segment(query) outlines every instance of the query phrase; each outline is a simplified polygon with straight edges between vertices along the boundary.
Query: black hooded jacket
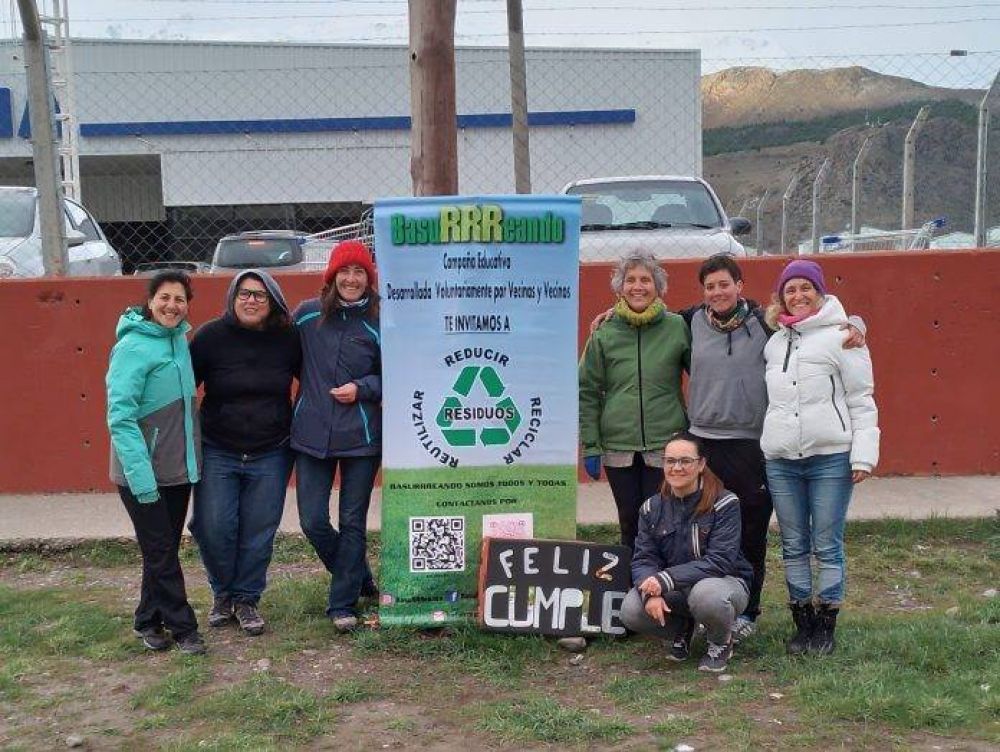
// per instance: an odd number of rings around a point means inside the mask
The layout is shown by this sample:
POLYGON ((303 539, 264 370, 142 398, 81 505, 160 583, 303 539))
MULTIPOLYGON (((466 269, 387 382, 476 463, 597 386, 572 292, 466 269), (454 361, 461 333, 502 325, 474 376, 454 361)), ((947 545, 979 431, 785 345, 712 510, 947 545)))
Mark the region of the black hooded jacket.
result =
POLYGON ((196 382, 204 385, 205 394, 200 409, 203 441, 240 454, 258 454, 288 443, 292 418, 291 391, 293 379, 299 376, 302 358, 300 340, 294 326, 273 329, 255 330, 240 326, 234 312, 234 297, 241 279, 248 275, 256 276, 266 287, 274 303, 287 314, 288 306, 276 281, 265 272, 258 270, 246 270, 235 277, 229 288, 225 313, 200 327, 191 342, 190 349, 196 382))

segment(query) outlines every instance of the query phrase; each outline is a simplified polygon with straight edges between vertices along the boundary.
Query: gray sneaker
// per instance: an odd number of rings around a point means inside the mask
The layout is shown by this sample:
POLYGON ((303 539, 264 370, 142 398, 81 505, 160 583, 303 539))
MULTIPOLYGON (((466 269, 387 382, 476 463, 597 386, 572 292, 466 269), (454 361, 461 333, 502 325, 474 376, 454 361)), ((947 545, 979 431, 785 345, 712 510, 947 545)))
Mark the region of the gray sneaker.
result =
POLYGON ((202 655, 207 652, 207 648, 202 638, 198 632, 194 631, 181 638, 176 639, 175 643, 180 651, 189 655, 202 655))
POLYGON ((265 630, 265 622, 258 610, 253 604, 239 602, 234 605, 234 611, 235 617, 241 629, 249 635, 255 636, 262 634, 265 630))
POLYGON ((134 630, 135 635, 140 638, 145 648, 152 651, 163 651, 170 647, 171 641, 169 636, 162 627, 151 627, 141 630, 134 630))
POLYGON ((229 623, 234 617, 233 603, 229 597, 225 596, 218 596, 214 598, 213 605, 208 616, 208 622, 209 626, 215 628, 222 627, 229 623))
POLYGON ((738 643, 752 636, 756 630, 756 625, 755 621, 747 617, 740 615, 736 620, 733 626, 732 633, 733 642, 738 643))
POLYGON ((698 667, 699 671, 718 673, 724 672, 727 667, 728 661, 732 655, 732 640, 728 643, 721 645, 709 642, 706 654, 701 660, 698 667))
POLYGON ((356 616, 350 615, 342 615, 340 616, 332 616, 331 621, 336 631, 340 633, 345 633, 354 631, 358 625, 358 620, 356 616))

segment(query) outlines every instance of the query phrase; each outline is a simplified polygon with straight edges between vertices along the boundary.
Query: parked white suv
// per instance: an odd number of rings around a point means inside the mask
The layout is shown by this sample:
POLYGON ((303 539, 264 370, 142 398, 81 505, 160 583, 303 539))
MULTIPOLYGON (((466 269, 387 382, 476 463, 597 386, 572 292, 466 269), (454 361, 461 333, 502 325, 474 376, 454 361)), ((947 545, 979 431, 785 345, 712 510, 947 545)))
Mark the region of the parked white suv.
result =
POLYGON ((632 176, 582 179, 570 183, 563 188, 562 194, 582 196, 580 261, 615 261, 627 254, 639 250, 654 252, 659 258, 707 257, 719 253, 746 256, 746 248, 734 237, 749 233, 752 224, 744 218, 728 218, 717 196, 708 183, 698 177, 669 176, 632 176))
MULTIPOLYGON (((44 275, 37 190, 32 187, 0 187, 0 278, 23 277, 39 277, 44 275)), ((68 247, 68 274, 72 276, 108 276, 121 274, 121 262, 117 253, 108 241, 93 216, 79 203, 65 199, 65 225, 68 247)))

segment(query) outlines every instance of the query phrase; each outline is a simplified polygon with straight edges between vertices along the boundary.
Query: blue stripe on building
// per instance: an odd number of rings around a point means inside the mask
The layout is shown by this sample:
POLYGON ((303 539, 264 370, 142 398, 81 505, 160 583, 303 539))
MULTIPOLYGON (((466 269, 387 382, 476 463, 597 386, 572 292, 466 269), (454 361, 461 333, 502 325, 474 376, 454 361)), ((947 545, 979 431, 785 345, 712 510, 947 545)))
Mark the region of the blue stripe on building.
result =
MULTIPOLYGON (((350 131, 409 130, 412 120, 406 116, 384 116, 378 117, 324 118, 247 120, 158 121, 110 123, 84 123, 80 125, 80 135, 86 137, 168 136, 197 135, 308 133, 350 131)), ((582 110, 551 112, 533 112, 528 115, 528 124, 537 127, 606 124, 630 124, 636 121, 636 109, 610 109, 606 110, 582 110)), ((458 128, 505 128, 511 126, 512 116, 508 113, 486 113, 482 114, 458 115, 458 128)))

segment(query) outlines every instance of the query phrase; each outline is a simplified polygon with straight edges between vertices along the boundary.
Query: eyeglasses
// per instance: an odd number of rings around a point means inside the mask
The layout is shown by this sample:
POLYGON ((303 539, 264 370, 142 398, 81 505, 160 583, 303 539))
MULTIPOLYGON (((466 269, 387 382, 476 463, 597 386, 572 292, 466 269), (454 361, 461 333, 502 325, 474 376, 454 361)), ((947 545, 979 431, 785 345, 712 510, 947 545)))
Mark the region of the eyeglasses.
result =
POLYGON ((255 302, 263 303, 268 301, 268 295, 266 291, 262 290, 238 289, 237 294, 237 298, 242 301, 247 301, 252 298, 255 302))
POLYGON ((675 467, 686 470, 697 464, 701 458, 689 457, 664 457, 664 466, 668 468, 675 467))

